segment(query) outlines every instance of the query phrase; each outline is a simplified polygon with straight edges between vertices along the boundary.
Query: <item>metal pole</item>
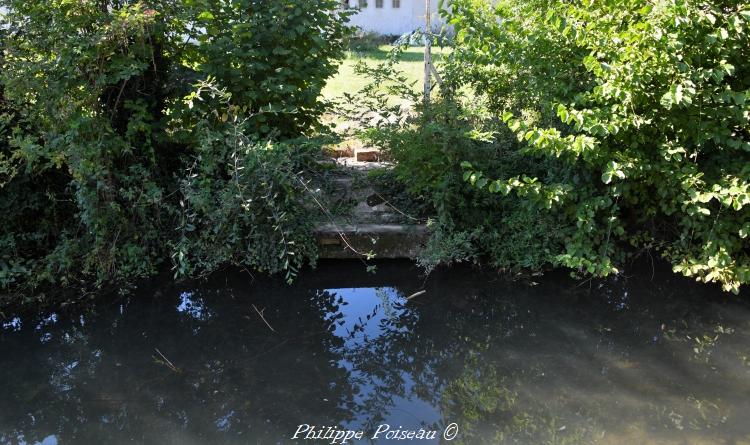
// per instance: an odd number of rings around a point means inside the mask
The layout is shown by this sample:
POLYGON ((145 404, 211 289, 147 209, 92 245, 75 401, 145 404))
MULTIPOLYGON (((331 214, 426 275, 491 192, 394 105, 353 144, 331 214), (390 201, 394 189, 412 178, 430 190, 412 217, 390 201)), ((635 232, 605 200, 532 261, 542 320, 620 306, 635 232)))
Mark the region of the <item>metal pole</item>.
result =
POLYGON ((431 0, 425 0, 425 26, 424 35, 425 39, 424 58, 424 104, 426 109, 429 105, 430 101, 431 83, 431 69, 432 71, 431 56, 431 0))

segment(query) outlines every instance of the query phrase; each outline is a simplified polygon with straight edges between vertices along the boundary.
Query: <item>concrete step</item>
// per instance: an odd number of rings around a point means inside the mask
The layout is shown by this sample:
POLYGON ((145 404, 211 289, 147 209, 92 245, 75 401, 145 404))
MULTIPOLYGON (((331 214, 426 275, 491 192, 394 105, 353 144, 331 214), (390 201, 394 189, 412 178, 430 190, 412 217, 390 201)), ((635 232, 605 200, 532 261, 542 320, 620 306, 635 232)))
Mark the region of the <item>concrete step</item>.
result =
POLYGON ((398 223, 402 220, 401 216, 385 204, 380 204, 375 206, 371 206, 366 202, 360 202, 352 209, 351 218, 359 223, 366 223, 387 224, 398 223))
POLYGON ((427 240, 428 233, 426 225, 382 224, 351 224, 347 225, 325 224, 315 228, 315 235, 318 242, 320 258, 331 259, 361 258, 372 253, 376 259, 392 259, 403 258, 414 259, 420 254, 427 240))
POLYGON ((368 196, 374 193, 373 189, 367 185, 359 184, 355 185, 353 177, 340 177, 332 180, 332 186, 330 192, 331 197, 337 199, 349 199, 357 202, 366 200, 368 196))
POLYGON ((393 164, 389 162, 381 161, 377 162, 357 161, 355 157, 346 157, 333 160, 336 164, 346 169, 356 172, 366 172, 370 170, 384 168, 392 168, 393 164))

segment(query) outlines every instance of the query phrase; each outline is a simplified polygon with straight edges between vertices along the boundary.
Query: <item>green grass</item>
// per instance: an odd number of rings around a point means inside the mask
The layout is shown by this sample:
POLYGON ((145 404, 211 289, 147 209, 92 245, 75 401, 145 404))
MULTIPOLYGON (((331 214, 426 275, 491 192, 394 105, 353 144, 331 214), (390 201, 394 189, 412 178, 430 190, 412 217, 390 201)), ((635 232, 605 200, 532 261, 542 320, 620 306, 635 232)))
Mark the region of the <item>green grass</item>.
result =
MULTIPOLYGON (((328 83, 322 93, 325 99, 334 99, 342 97, 343 93, 356 93, 370 82, 367 78, 355 73, 355 67, 358 62, 362 61, 370 66, 375 66, 388 60, 392 45, 381 45, 377 49, 361 52, 349 52, 339 68, 339 72, 328 83)), ((411 47, 402 53, 397 68, 404 73, 409 81, 415 82, 414 89, 421 92, 424 74, 423 47, 411 47)), ((433 48, 433 61, 438 62, 443 52, 440 48, 433 48)))

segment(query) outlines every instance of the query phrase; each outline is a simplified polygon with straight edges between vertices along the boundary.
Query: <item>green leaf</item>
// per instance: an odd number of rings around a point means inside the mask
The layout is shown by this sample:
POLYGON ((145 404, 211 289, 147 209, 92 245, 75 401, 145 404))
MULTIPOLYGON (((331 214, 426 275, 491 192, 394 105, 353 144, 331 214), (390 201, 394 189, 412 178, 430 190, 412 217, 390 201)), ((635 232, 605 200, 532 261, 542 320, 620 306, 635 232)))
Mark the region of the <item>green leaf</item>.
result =
POLYGON ((667 109, 671 109, 673 104, 674 104, 674 97, 673 93, 670 91, 665 93, 661 96, 660 103, 663 107, 667 109))

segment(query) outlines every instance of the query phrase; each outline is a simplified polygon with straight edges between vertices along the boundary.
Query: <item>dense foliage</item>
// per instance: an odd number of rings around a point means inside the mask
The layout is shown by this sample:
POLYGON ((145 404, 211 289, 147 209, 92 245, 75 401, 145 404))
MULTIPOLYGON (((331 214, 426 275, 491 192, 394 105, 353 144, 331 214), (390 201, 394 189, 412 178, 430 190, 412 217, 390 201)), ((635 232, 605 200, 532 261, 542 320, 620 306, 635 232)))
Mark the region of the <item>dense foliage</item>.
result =
POLYGON ((240 0, 229 3, 198 0, 181 1, 57 0, 50 1, 1 0, 0 5, 6 8, 0 128, 0 281, 3 288, 94 279, 99 283, 149 275, 172 256, 177 273, 198 273, 228 262, 265 270, 292 272, 314 253, 298 220, 304 188, 297 173, 312 163, 307 143, 294 138, 310 133, 325 108, 318 95, 343 53, 347 31, 335 0, 240 0))
POLYGON ((509 271, 524 269, 537 270, 549 265, 551 252, 561 247, 566 228, 551 212, 539 212, 536 206, 521 197, 511 196, 501 201, 463 181, 462 162, 470 162, 495 172, 525 171, 530 174, 541 175, 556 167, 556 160, 538 160, 527 157, 517 149, 514 136, 507 127, 494 122, 484 100, 474 97, 462 100, 461 96, 466 93, 451 71, 443 71, 443 85, 426 110, 423 105, 421 95, 398 68, 398 61, 409 42, 404 40, 403 45, 395 47, 388 61, 378 66, 359 66, 360 71, 372 80, 357 101, 372 112, 365 113, 367 128, 360 134, 367 143, 385 149, 389 157, 395 161, 394 175, 405 187, 412 202, 423 203, 419 213, 430 216, 428 223, 432 234, 418 262, 429 272, 440 264, 465 261, 486 264, 509 271), (372 126, 373 111, 381 115, 376 126, 372 126), (394 96, 400 97, 400 103, 391 100, 394 96))
POLYGON ((629 0, 566 4, 554 2, 520 6, 515 2, 501 2, 494 8, 470 0, 455 2, 453 21, 460 37, 455 62, 468 84, 485 87, 492 98, 491 109, 499 114, 517 136, 522 150, 530 156, 559 158, 560 170, 536 179, 518 172, 501 176, 466 165, 466 178, 479 187, 503 195, 525 194, 578 228, 565 240, 565 250, 553 258, 558 263, 597 274, 615 272, 625 244, 657 249, 674 264, 675 270, 708 282, 715 281, 732 291, 750 280, 750 257, 747 238, 750 227, 750 38, 750 5, 742 2, 700 1, 652 2, 629 0))
POLYGON ((540 268, 543 264, 567 266, 583 274, 606 275, 617 271, 632 254, 657 252, 672 263, 676 271, 736 292, 742 284, 750 282, 750 46, 750 6, 747 2, 618 0, 603 2, 506 1, 455 0, 444 13, 455 31, 455 47, 443 69, 444 86, 440 102, 461 110, 444 114, 441 104, 420 112, 421 125, 380 129, 381 141, 399 163, 401 177, 430 194, 438 214, 432 243, 439 247, 430 262, 486 257, 499 266, 540 268), (526 258, 513 249, 521 242, 526 258), (455 218, 466 208, 469 219, 455 218))
POLYGON ((565 250, 554 259, 564 265, 597 274, 611 273, 622 260, 622 244, 657 249, 674 264, 675 270, 703 281, 720 283, 728 290, 737 291, 740 285, 750 281, 750 257, 747 238, 750 227, 750 23, 750 6, 746 2, 700 1, 652 2, 632 0, 572 3, 546 2, 531 3, 501 2, 493 9, 482 3, 467 0, 455 2, 453 21, 460 37, 455 61, 471 85, 486 86, 493 99, 491 109, 499 114, 517 136, 523 151, 532 156, 559 158, 562 168, 537 179, 518 174, 500 177, 476 171, 466 163, 467 180, 500 195, 523 194, 560 215, 578 229, 565 241, 565 250))

